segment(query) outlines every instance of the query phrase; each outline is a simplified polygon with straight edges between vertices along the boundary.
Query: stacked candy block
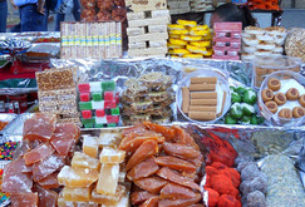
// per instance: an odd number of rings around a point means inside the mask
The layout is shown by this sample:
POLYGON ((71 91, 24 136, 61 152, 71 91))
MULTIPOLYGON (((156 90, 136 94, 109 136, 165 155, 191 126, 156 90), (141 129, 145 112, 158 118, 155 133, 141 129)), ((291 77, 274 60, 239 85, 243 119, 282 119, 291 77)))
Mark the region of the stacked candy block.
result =
POLYGON ((176 58, 182 57, 185 58, 196 58, 211 57, 212 53, 211 43, 212 35, 210 30, 207 25, 197 25, 196 21, 178 20, 176 24, 168 25, 169 34, 170 36, 168 44, 169 52, 170 56, 176 58))
POLYGON ((126 174, 120 165, 125 161, 126 152, 122 150, 117 149, 117 144, 121 139, 121 133, 112 132, 110 133, 102 133, 99 138, 88 135, 83 136, 83 152, 75 152, 70 166, 67 165, 63 167, 58 175, 58 182, 65 187, 64 188, 59 195, 58 202, 58 207, 77 206, 87 206, 96 207, 100 206, 125 207, 129 207, 129 185, 125 181, 126 174))
POLYGON ((85 128, 93 128, 114 127, 118 125, 120 117, 120 110, 118 105, 119 101, 118 93, 115 92, 116 87, 116 83, 113 81, 101 81, 97 82, 82 83, 78 85, 80 101, 79 104, 79 109, 81 112, 81 121, 85 128))
POLYGON ((240 58, 241 44, 241 40, 242 26, 241 22, 218 22, 214 24, 214 30, 213 47, 214 53, 212 57, 213 59, 234 60, 239 60, 240 58))

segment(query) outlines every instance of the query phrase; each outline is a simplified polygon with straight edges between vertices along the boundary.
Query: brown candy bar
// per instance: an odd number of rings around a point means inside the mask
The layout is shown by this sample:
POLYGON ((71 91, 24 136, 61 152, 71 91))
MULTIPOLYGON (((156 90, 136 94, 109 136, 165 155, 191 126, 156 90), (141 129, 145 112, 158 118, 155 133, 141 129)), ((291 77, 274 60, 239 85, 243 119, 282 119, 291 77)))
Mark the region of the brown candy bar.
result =
POLYGON ((182 109, 183 113, 187 113, 186 114, 188 113, 190 98, 189 93, 189 89, 187 87, 183 87, 182 90, 182 109))
POLYGON ((203 83, 205 84, 191 84, 189 88, 190 91, 214 91, 216 87, 216 84, 209 84, 203 83))
POLYGON ((211 105, 209 106, 214 105, 212 106, 217 105, 217 99, 191 99, 191 105, 211 105))
POLYGON ((191 119, 205 121, 212 120, 216 119, 216 113, 214 112, 202 112, 194 111, 190 111, 189 114, 189 116, 191 119))
POLYGON ((213 99, 217 98, 217 93, 215 92, 193 92, 195 93, 191 93, 191 99, 213 99))
POLYGON ((299 97, 299 91, 295 88, 291 88, 286 92, 286 96, 288 100, 297 100, 299 97))
POLYGON ((270 78, 268 81, 268 88, 274 91, 278 91, 281 87, 281 83, 279 79, 274 78, 270 78))
POLYGON ((194 105, 189 107, 189 111, 202 111, 211 112, 215 112, 215 114, 217 110, 216 106, 200 106, 194 105))
POLYGON ((217 77, 194 77, 189 80, 191 80, 191 84, 198 84, 202 83, 215 84, 217 83, 217 77))
POLYGON ((278 114, 279 117, 287 119, 291 119, 292 118, 292 114, 291 110, 287 108, 284 108, 280 110, 278 114))
POLYGON ((299 118, 304 116, 305 115, 305 111, 304 108, 300 107, 294 107, 292 113, 294 118, 299 118))
POLYGON ((305 94, 301 96, 300 95, 299 101, 300 105, 304 107, 305 107, 305 94))
POLYGON ((272 90, 270 89, 264 89, 262 92, 262 98, 264 102, 271 101, 273 99, 274 95, 272 90))
POLYGON ((274 101, 279 105, 282 105, 286 103, 287 100, 285 94, 284 94, 280 92, 281 93, 277 93, 274 97, 274 101))
POLYGON ((278 107, 276 103, 277 102, 271 101, 269 101, 265 103, 266 106, 271 113, 276 113, 278 109, 278 107))

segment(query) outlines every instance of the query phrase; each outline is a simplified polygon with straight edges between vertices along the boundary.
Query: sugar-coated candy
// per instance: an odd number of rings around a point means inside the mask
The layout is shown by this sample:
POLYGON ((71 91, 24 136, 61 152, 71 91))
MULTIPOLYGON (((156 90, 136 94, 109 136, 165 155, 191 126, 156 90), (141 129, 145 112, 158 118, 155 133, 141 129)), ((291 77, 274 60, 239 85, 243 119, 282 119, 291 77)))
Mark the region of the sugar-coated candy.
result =
POLYGON ((95 110, 99 109, 103 109, 104 107, 104 101, 102 100, 100 101, 91 101, 92 103, 92 109, 96 109, 95 110))
POLYGON ((38 193, 39 199, 39 207, 55 207, 57 206, 58 194, 54 191, 49 190, 45 189, 42 187, 36 184, 34 188, 37 193, 38 193))
POLYGON ((83 139, 83 152, 88 155, 94 158, 97 158, 98 152, 98 141, 96 137, 86 136, 83 139))
POLYGON ((107 132, 102 132, 99 137, 98 140, 99 146, 102 147, 107 146, 111 146, 115 144, 117 142, 121 140, 122 136, 122 134, 118 132, 117 133, 115 132, 111 133, 107 132))
POLYGON ((116 191, 114 195, 101 194, 97 192, 97 189, 95 189, 92 191, 91 200, 95 202, 100 204, 111 205, 116 205, 120 200, 126 193, 126 187, 122 185, 118 185, 116 189, 116 191))
POLYGON ((104 147, 102 150, 101 154, 100 152, 100 162, 103 163, 120 163, 124 162, 125 157, 126 153, 125 151, 111 148, 109 147, 104 147))
POLYGON ((35 163, 32 168, 32 175, 35 182, 37 182, 47 177, 59 169, 64 166, 65 163, 63 157, 60 156, 56 154, 53 154, 49 156, 49 157, 42 161, 38 163, 35 163))
POLYGON ((186 187, 184 187, 180 185, 169 183, 162 188, 160 192, 160 198, 165 199, 163 198, 172 199, 186 199, 196 197, 196 193, 190 189, 186 187))
POLYGON ((79 84, 78 87, 80 93, 89 93, 90 91, 90 85, 87 83, 83 83, 85 84, 79 84))
POLYGON ((8 141, 10 142, 6 142, 2 144, 0 144, 0 160, 12 160, 14 156, 14 153, 16 149, 19 144, 19 142, 14 142, 8 141))
POLYGON ((92 184, 97 181, 99 175, 97 170, 85 168, 79 168, 75 169, 70 167, 71 166, 64 166, 58 175, 58 180, 59 184, 63 185, 67 187, 74 188, 84 188, 88 187, 92 184))
POLYGON ((19 158, 9 163, 8 163, 4 169, 3 174, 3 181, 1 187, 2 192, 13 193, 19 192, 20 193, 31 192, 31 189, 33 185, 33 181, 32 180, 28 174, 25 173, 30 172, 32 172, 30 168, 26 166, 24 161, 21 157, 19 158))
POLYGON ((114 91, 116 86, 116 83, 113 81, 103 81, 102 83, 102 87, 103 91, 114 91))
POLYGON ((249 163, 246 167, 245 166, 241 172, 241 178, 243 181, 247 180, 251 180, 256 177, 261 175, 261 173, 259 169, 258 168, 257 164, 255 162, 251 162, 253 163, 249 163))
POLYGON ((34 149, 24 154, 24 159, 26 164, 29 165, 30 165, 37 162, 41 161, 45 159, 49 156, 55 151, 51 145, 47 143, 45 143, 40 145, 34 149))
POLYGON ((85 110, 81 111, 82 116, 84 119, 88 119, 92 118, 92 114, 91 110, 85 110))
POLYGON ((78 139, 80 135, 80 130, 76 123, 60 123, 55 125, 57 126, 56 127, 53 135, 52 138, 66 138, 68 136, 72 135, 72 136, 75 140, 79 140, 78 139))
POLYGON ((23 132, 24 139, 34 140, 36 139, 47 140, 51 138, 55 129, 55 125, 56 119, 55 115, 53 116, 48 115, 39 113, 37 113, 33 115, 33 117, 25 121, 24 125, 23 132))
POLYGON ((251 180, 246 180, 241 183, 240 188, 241 192, 246 195, 249 193, 256 191, 259 191, 263 193, 266 193, 267 189, 267 181, 265 177, 263 176, 258 176, 260 177, 256 177, 251 180))
POLYGON ((146 191, 134 191, 131 195, 131 201, 132 205, 136 205, 142 203, 148 199, 152 197, 156 196, 156 194, 153 194, 146 191))
POLYGON ((162 188, 168 183, 167 181, 161 178, 157 177, 150 177, 146 178, 142 178, 134 181, 134 184, 140 188, 154 194, 159 193, 162 188))
POLYGON ((267 205, 264 193, 263 193, 259 191, 255 191, 250 193, 247 195, 247 207, 266 207, 267 205))
POLYGON ((92 104, 89 100, 88 102, 79 102, 79 109, 82 110, 92 110, 93 108, 92 109, 92 104))
POLYGON ((83 102, 89 102, 90 100, 90 94, 88 93, 81 93, 80 96, 80 101, 83 102))
POLYGON ((102 124, 100 125, 107 124, 107 120, 106 116, 102 117, 95 117, 95 123, 98 124, 102 124))
POLYGON ((89 124, 84 124, 84 128, 94 128, 95 125, 92 123, 87 123, 89 124))
POLYGON ((60 193, 57 204, 58 207, 99 207, 99 204, 95 203, 90 201, 91 202, 78 202, 66 201, 64 198, 62 193, 60 193))
POLYGON ((74 188, 64 187, 63 191, 62 192, 63 196, 66 201, 79 202, 89 202, 90 200, 91 189, 89 188, 74 188))
POLYGON ((50 143, 51 143, 52 147, 53 146, 57 153, 63 156, 67 156, 71 148, 75 142, 75 140, 71 137, 73 136, 65 136, 67 137, 60 138, 56 138, 52 139, 50 143))
POLYGON ((97 82, 89 82, 90 88, 90 92, 93 93, 102 92, 101 82, 95 81, 97 82))
POLYGON ((88 168, 98 170, 99 166, 99 162, 98 159, 91 157, 88 155, 84 153, 79 152, 75 152, 73 157, 72 159, 71 166, 74 168, 88 168))
POLYGON ((153 157, 145 160, 136 165, 128 172, 127 177, 130 181, 139 179, 140 178, 148 177, 152 175, 158 171, 159 169, 159 167, 154 160, 154 158, 153 157))
POLYGON ((111 128, 116 127, 118 125, 115 123, 110 123, 106 125, 108 126, 106 127, 111 128))
POLYGON ((118 183, 119 174, 120 168, 119 164, 103 164, 100 172, 98 182, 96 187, 96 191, 101 194, 114 195, 115 195, 118 183))
POLYGON ((104 100, 107 101, 114 101, 114 92, 112 91, 105 91, 104 94, 104 100))
POLYGON ((115 107, 117 108, 112 108, 111 111, 111 115, 120 115, 120 111, 119 107, 115 107))
POLYGON ((95 118, 85 119, 81 118, 81 121, 84 125, 89 124, 95 124, 95 118))
POLYGON ((92 93, 92 99, 95 101, 99 101, 103 100, 103 98, 102 93, 98 92, 99 93, 92 93))
POLYGON ((58 172, 54 173, 43 179, 39 181, 38 182, 39 185, 46 189, 58 188, 59 186, 59 184, 57 178, 58 173, 56 173, 58 172))
POLYGON ((38 207, 38 203, 39 201, 38 197, 38 193, 34 193, 30 192, 26 193, 17 192, 13 194, 11 194, 10 200, 11 198, 12 207, 38 207))
POLYGON ((127 207, 131 206, 129 204, 129 197, 130 196, 126 195, 122 197, 119 202, 115 205, 107 205, 103 204, 102 207, 127 207))
POLYGON ((110 123, 108 124, 113 123, 118 123, 119 122, 119 118, 121 117, 113 115, 112 115, 108 115, 106 116, 107 120, 107 123, 110 123))
POLYGON ((105 112, 104 109, 97 109, 96 112, 96 117, 104 117, 105 116, 105 112))
POLYGON ((111 109, 116 107, 117 105, 115 101, 116 100, 105 100, 104 103, 104 108, 107 109, 111 109))

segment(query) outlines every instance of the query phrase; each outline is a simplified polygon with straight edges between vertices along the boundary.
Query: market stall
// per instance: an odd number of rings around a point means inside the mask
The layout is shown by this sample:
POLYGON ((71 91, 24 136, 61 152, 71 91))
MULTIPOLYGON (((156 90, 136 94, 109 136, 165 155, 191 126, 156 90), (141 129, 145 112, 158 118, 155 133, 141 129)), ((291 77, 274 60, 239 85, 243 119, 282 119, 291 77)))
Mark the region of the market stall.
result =
MULTIPOLYGON (((155 0, 147 3, 131 1, 91 1, 81 1, 84 8, 81 23, 63 22, 60 33, 40 33, 6 34, 0 44, 1 101, 0 128, 0 167, 1 181, 0 206, 28 207, 125 207, 129 206, 150 207, 282 207, 305 207, 305 85, 301 29, 289 31, 281 27, 258 28, 253 26, 244 28, 240 22, 229 22, 215 23, 213 27, 182 19, 171 23, 170 13, 199 12, 214 9, 215 1, 179 1, 178 5, 170 1, 155 0)), ((251 9, 270 10, 279 10, 277 1, 264 2, 250 1, 251 9)))

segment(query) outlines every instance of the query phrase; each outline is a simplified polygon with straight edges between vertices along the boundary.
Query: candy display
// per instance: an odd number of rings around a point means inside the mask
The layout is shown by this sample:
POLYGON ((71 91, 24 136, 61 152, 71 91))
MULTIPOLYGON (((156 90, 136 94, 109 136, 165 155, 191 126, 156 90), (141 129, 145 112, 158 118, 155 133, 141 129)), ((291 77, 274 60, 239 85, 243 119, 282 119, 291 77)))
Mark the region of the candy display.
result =
POLYGON ((188 11, 189 13, 191 9, 190 4, 190 0, 169 0, 167 1, 168 7, 168 8, 170 12, 171 15, 187 13, 188 11))
POLYGON ((242 46, 242 60, 252 60, 258 57, 279 57, 283 54, 284 50, 283 46, 284 46, 286 36, 287 32, 285 28, 276 26, 263 29, 258 27, 249 26, 244 29, 242 40, 243 45, 242 46))
POLYGON ((93 23, 66 23, 61 24, 61 50, 60 57, 64 59, 76 59, 80 57, 85 58, 105 59, 114 58, 118 58, 122 56, 122 32, 121 23, 112 21, 113 22, 93 23))
POLYGON ((251 10, 271 10, 276 11, 280 10, 279 3, 279 1, 277 0, 258 0, 260 1, 254 0, 248 0, 248 5, 251 10))
POLYGON ((253 83, 254 87, 255 87, 259 88, 264 80, 266 76, 267 76, 273 72, 283 71, 284 70, 288 70, 294 72, 298 72, 300 71, 301 63, 300 59, 291 57, 289 56, 282 56, 276 57, 266 56, 264 57, 256 58, 254 64, 253 83))
POLYGON ((173 101, 173 93, 171 87, 172 82, 171 77, 158 72, 154 72, 152 73, 148 73, 143 75, 137 79, 130 79, 125 82, 125 86, 126 88, 123 93, 121 99, 123 106, 122 111, 123 121, 126 126, 133 123, 138 123, 144 121, 152 121, 158 123, 166 123, 170 121, 172 114, 170 106, 173 101))
POLYGON ((170 22, 170 17, 169 10, 166 9, 162 10, 150 10, 146 8, 140 11, 127 13, 128 26, 127 30, 128 40, 128 54, 130 57, 149 56, 154 56, 165 57, 167 51, 166 42, 168 38, 167 30, 167 26, 170 22))
POLYGON ((185 117, 191 120, 196 120, 200 122, 213 122, 223 116, 224 112, 225 114, 228 109, 230 104, 230 93, 228 87, 223 77, 216 72, 204 71, 198 71, 190 74, 182 80, 182 85, 178 92, 177 97, 177 102, 182 113, 185 117))
POLYGON ((303 117, 305 116, 305 112, 303 108, 303 98, 305 94, 304 81, 303 77, 296 73, 285 71, 287 72, 279 72, 273 73, 266 78, 263 83, 260 90, 261 95, 259 97, 259 104, 262 109, 262 114, 271 121, 272 118, 274 124, 283 125, 287 124, 298 125, 303 123, 303 117))
POLYGON ((97 22, 110 21, 114 21, 121 22, 125 21, 126 17, 126 11, 125 4, 124 0, 108 0, 104 1, 98 0, 81 0, 81 4, 82 4, 84 8, 81 15, 81 18, 83 22, 92 22, 99 21, 97 22))
POLYGON ((271 155, 266 157, 263 162, 261 169, 266 174, 267 178, 267 184, 268 186, 266 196, 266 202, 267 206, 295 206, 295 207, 304 205, 305 199, 304 188, 300 182, 300 179, 297 172, 294 166, 294 162, 288 157, 284 155, 279 154, 277 155, 271 155), (288 198, 294 198, 292 199, 286 199, 288 198))
POLYGON ((212 54, 211 43, 212 36, 211 31, 207 25, 197 25, 196 21, 178 20, 176 24, 172 24, 168 25, 169 39, 168 45, 169 50, 169 54, 173 57, 196 58, 211 57, 212 54))
POLYGON ((23 142, 18 152, 18 157, 7 165, 4 170, 3 177, 3 182, 1 188, 3 192, 10 193, 12 206, 38 206, 42 206, 43 202, 47 206, 56 206, 58 194, 53 189, 59 186, 56 180, 56 171, 63 167, 67 161, 68 153, 73 147, 77 140, 80 132, 78 127, 74 124, 55 124, 55 116, 50 116, 43 114, 35 114, 32 118, 25 121, 23 133, 23 142), (62 153, 64 151, 67 153, 62 153))
POLYGON ((127 166, 126 164, 127 177, 137 188, 131 192, 131 203, 135 206, 187 206, 195 204, 202 206, 202 197, 200 193, 200 189, 197 177, 200 170, 203 159, 198 146, 189 134, 179 127, 174 126, 170 128, 146 122, 141 125, 137 125, 132 128, 123 132, 123 138, 118 148, 126 151, 131 155, 127 157, 127 166), (145 139, 142 138, 144 135, 145 139))
POLYGON ((118 94, 116 91, 116 84, 113 80, 105 81, 92 82, 86 83, 80 83, 78 86, 80 103, 79 101, 79 109, 81 113, 81 121, 85 128, 95 128, 110 127, 114 127, 118 125, 120 119, 120 115, 119 100, 118 94))
POLYGON ((237 60, 239 59, 239 55, 241 48, 241 40, 242 24, 238 22, 218 22, 214 24, 214 28, 213 49, 214 52, 213 57, 215 59, 222 59, 237 60))
POLYGON ((305 42, 304 44, 305 29, 301 28, 294 28, 290 30, 289 29, 285 43, 285 51, 288 56, 297 57, 302 59, 302 61, 305 61, 305 52, 304 54, 302 47, 303 49, 305 42))
POLYGON ((39 108, 40 112, 49 113, 55 113, 62 122, 73 121, 71 122, 79 123, 79 117, 78 113, 76 100, 77 96, 76 87, 76 69, 63 68, 61 69, 52 69, 41 72, 36 72, 36 77, 38 86, 38 90, 39 108))
POLYGON ((234 124, 238 123, 245 124, 255 124, 255 125, 263 123, 263 118, 257 115, 258 113, 257 106, 256 108, 257 98, 256 93, 253 89, 249 88, 241 87, 230 87, 231 91, 231 102, 232 104, 230 110, 226 116, 225 117, 225 123, 228 124, 234 124))

